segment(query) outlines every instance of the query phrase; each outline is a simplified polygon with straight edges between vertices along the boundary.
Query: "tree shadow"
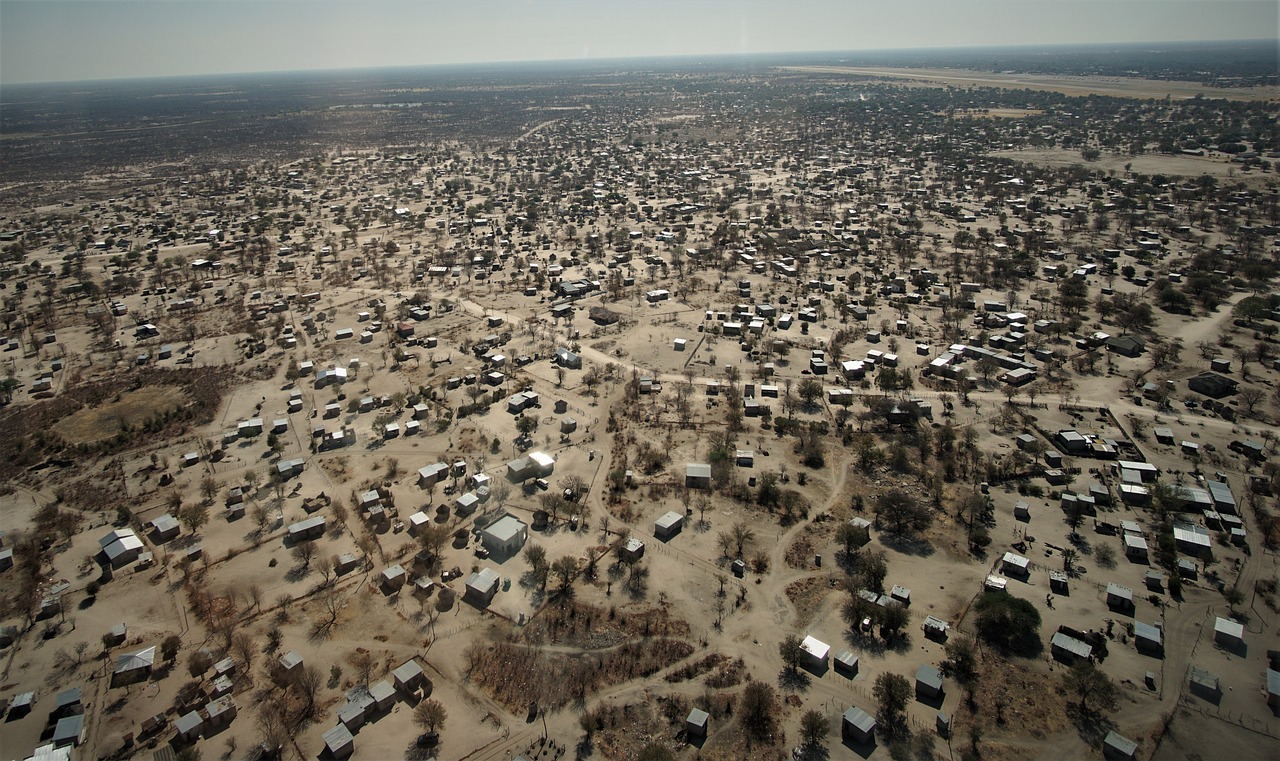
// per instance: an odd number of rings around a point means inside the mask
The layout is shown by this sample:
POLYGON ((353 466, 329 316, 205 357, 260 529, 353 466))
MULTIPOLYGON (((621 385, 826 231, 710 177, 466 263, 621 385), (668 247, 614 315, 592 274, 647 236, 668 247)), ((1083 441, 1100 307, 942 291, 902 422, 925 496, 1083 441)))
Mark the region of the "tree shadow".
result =
POLYGON ((299 564, 290 569, 284 576, 285 580, 291 583, 300 581, 310 575, 311 571, 310 566, 299 564))
POLYGON ((778 676, 778 684, 783 690, 791 692, 802 692, 807 690, 811 686, 812 680, 809 674, 799 668, 793 669, 784 666, 778 676))
POLYGON ((1085 711, 1077 704, 1069 702, 1066 710, 1068 718, 1076 729, 1079 736, 1085 743, 1092 747, 1099 747, 1109 732, 1115 730, 1117 725, 1110 717, 1092 710, 1085 711))
POLYGON ((883 546, 901 554, 922 558, 932 556, 936 550, 927 540, 917 537, 910 537, 888 534, 882 534, 880 539, 883 546))
POLYGON ((845 642, 865 654, 875 657, 884 657, 889 648, 884 641, 872 634, 853 629, 847 629, 844 634, 845 642))

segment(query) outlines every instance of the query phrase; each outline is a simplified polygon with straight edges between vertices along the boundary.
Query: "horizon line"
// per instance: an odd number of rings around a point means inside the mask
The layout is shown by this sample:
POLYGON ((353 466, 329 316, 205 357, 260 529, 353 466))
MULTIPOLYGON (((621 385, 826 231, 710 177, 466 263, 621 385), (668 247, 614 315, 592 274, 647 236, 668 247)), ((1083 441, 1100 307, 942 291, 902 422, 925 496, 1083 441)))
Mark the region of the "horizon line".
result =
POLYGON ((590 58, 499 59, 493 60, 449 63, 385 64, 367 66, 341 66, 329 68, 244 70, 168 75, 152 75, 64 80, 36 80, 20 82, 0 83, 0 89, 17 87, 191 80, 223 77, 350 73, 398 70, 437 69, 529 64, 534 65, 563 64, 585 65, 596 64, 602 65, 644 61, 651 62, 697 59, 725 60, 788 56, 819 56, 923 52, 1006 51, 1035 48, 1042 49, 1065 49, 1099 47, 1115 48, 1139 46, 1190 46, 1270 44, 1280 49, 1280 37, 1225 40, 1140 40, 1119 42, 1027 43, 925 47, 864 48, 860 49, 768 51, 749 53, 699 53, 590 58))

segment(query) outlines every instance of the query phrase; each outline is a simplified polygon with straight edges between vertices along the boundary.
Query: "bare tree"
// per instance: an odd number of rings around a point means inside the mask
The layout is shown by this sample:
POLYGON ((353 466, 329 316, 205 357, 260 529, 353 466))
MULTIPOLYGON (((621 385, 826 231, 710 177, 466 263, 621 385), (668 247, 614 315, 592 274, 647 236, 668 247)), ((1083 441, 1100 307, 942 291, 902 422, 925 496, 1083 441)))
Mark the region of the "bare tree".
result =
POLYGON ((362 684, 367 685, 376 663, 375 657, 368 651, 361 648, 353 652, 348 658, 348 660, 355 670, 358 680, 362 684))
POLYGON ((417 724, 429 732, 435 732, 439 728, 443 726, 447 718, 447 712, 443 704, 434 699, 425 699, 414 708, 414 719, 417 724))
POLYGON ((292 551, 292 556, 306 568, 308 569, 316 551, 316 547, 312 541, 301 541, 295 545, 292 551))

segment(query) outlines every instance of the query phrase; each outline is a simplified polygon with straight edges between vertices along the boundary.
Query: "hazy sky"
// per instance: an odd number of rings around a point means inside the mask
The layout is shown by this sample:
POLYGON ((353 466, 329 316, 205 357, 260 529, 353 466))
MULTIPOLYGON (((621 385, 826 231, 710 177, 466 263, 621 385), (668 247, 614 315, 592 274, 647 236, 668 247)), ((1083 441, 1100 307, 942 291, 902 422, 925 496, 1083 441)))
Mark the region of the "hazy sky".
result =
POLYGON ((649 0, 391 0, 0 0, 0 83, 427 64, 673 55, 1098 42, 1262 39, 1280 36, 1280 3, 1271 0, 649 0))

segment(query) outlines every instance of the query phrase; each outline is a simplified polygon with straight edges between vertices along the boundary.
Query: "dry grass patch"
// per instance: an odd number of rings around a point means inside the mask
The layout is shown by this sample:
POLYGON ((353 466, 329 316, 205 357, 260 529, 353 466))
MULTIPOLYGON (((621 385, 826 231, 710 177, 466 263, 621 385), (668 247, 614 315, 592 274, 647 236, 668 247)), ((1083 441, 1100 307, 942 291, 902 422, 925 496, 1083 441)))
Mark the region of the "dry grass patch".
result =
POLYGON ((790 568, 803 569, 809 568, 814 556, 815 544, 818 539, 819 530, 817 526, 810 524, 801 529, 788 547, 785 556, 786 563, 790 568))
POLYGON ((182 388, 175 386, 145 386, 136 390, 124 392, 112 400, 95 406, 82 409, 58 421, 53 427, 53 431, 72 444, 91 444, 110 439, 130 428, 137 428, 149 420, 179 408, 189 400, 182 388))
POLYGON ((607 609, 579 602, 546 606, 522 631, 524 640, 531 643, 548 642, 590 649, 614 647, 635 637, 688 637, 691 630, 686 621, 671 617, 667 609, 662 607, 628 606, 607 609))
POLYGON ((796 611, 796 624, 801 627, 805 626, 811 622, 821 608, 826 598, 831 592, 833 588, 826 577, 810 577, 795 581, 788 585, 785 592, 796 611))
POLYGON ((677 670, 666 674, 665 681, 672 683, 693 680, 709 673, 705 683, 708 687, 719 689, 731 687, 740 683, 746 676, 745 661, 741 658, 734 658, 721 653, 712 653, 677 670))
POLYGON ((603 686, 615 686, 632 679, 647 677, 693 654, 693 646, 681 640, 659 638, 624 644, 604 652, 577 654, 554 653, 505 641, 485 647, 477 643, 469 647, 466 653, 469 679, 496 701, 513 711, 524 711, 534 700, 542 710, 554 710, 575 702, 582 702, 603 686))

